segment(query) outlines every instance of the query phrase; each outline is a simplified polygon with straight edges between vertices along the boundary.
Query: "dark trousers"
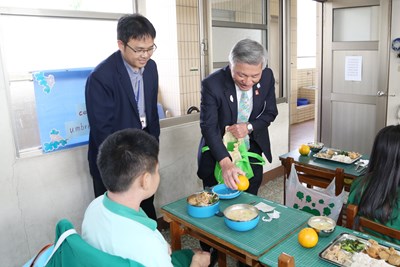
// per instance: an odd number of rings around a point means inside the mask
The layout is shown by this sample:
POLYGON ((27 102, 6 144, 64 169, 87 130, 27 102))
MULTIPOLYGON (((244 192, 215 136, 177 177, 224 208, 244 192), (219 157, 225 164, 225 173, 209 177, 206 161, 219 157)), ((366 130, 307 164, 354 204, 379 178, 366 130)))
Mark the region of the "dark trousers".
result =
MULTIPOLYGON (((142 202, 140 206, 144 211, 147 215, 150 218, 156 221, 157 221, 157 217, 154 205, 154 195, 149 198, 143 201, 142 202)), ((93 183, 95 196, 96 198, 99 196, 103 195, 107 190, 101 180, 93 178, 93 183)))

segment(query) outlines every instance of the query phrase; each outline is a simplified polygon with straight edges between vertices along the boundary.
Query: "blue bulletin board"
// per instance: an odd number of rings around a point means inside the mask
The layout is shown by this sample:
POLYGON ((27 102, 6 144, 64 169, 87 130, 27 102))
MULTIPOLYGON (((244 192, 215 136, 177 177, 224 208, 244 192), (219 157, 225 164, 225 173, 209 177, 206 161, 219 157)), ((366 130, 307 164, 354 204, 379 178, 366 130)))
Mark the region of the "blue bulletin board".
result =
POLYGON ((85 97, 85 86, 86 80, 93 68, 80 68, 78 69, 50 70, 46 71, 37 71, 32 73, 33 78, 37 113, 41 143, 43 152, 47 153, 80 145, 87 144, 89 135, 89 125, 86 112, 85 97))

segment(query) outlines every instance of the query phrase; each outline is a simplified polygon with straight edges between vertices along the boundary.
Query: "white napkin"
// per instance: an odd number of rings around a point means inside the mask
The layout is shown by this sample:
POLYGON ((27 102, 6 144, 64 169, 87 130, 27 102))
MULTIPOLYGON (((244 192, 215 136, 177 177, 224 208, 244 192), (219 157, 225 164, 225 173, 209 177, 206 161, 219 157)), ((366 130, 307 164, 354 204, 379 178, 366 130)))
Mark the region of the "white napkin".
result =
POLYGON ((259 210, 263 212, 270 212, 274 210, 275 208, 266 204, 267 203, 261 202, 255 205, 255 207, 259 210))
POLYGON ((274 209, 272 213, 267 213, 267 214, 269 218, 266 218, 266 216, 263 216, 262 219, 263 221, 268 222, 272 221, 274 219, 278 219, 280 216, 280 212, 279 212, 275 210, 274 209))

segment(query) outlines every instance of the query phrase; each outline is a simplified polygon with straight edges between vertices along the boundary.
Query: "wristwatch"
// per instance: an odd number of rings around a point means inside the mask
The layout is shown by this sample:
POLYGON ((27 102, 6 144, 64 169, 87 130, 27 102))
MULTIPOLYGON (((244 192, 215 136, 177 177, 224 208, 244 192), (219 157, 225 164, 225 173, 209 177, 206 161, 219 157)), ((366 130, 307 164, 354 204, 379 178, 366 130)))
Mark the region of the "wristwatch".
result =
POLYGON ((251 134, 253 130, 253 127, 251 123, 247 123, 247 126, 248 134, 251 134))

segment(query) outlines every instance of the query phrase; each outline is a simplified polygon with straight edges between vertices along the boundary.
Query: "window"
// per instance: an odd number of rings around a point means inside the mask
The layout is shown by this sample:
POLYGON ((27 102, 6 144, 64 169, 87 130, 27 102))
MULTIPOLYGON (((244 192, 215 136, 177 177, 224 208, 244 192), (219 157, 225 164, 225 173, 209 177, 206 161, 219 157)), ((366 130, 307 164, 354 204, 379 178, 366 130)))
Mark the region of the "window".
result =
MULTIPOLYGON (((34 82, 32 74, 37 71, 50 70, 63 70, 85 68, 92 68, 117 49, 116 30, 117 20, 123 14, 55 10, 39 9, 0 8, 1 53, 4 70, 4 75, 9 94, 9 100, 14 128, 14 135, 16 143, 17 155, 22 156, 32 152, 35 154, 40 153, 41 145, 34 88, 34 82)), ((45 6, 55 8, 68 8, 67 2, 78 2, 74 1, 65 1, 65 6, 55 6, 55 1, 35 1, 40 7, 45 6)), ((79 1, 80 3, 96 2, 96 8, 106 8, 102 3, 97 6, 98 1, 79 1)), ((130 9, 124 10, 132 12, 132 1, 124 1, 130 4, 130 9)), ((113 2, 109 2, 110 10, 117 10, 111 7, 113 2)), ((26 1, 27 5, 32 5, 30 1, 26 1)), ((0 1, 3 5, 8 1, 0 1)), ((18 1, 14 6, 22 2, 18 1)))

